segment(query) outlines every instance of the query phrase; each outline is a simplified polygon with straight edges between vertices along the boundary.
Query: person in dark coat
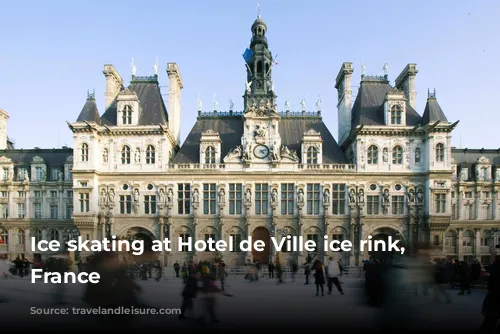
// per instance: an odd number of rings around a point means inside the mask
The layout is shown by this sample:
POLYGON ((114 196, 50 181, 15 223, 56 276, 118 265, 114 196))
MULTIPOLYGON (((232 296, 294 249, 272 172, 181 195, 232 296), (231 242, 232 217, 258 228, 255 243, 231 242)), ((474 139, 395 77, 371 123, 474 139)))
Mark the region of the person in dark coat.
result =
POLYGON ((185 314, 187 310, 193 310, 193 299, 195 299, 199 288, 198 285, 198 279, 195 273, 187 277, 185 286, 183 290, 182 295, 183 299, 181 307, 181 314, 179 315, 179 319, 186 319, 185 314))
POLYGON ((459 273, 460 291, 459 295, 464 295, 465 290, 467 290, 467 294, 471 294, 471 285, 470 287, 471 279, 471 273, 470 268, 466 262, 462 261, 461 261, 459 265, 459 273))
POLYGON ((500 318, 500 256, 496 256, 495 261, 490 267, 490 274, 488 284, 488 293, 484 300, 482 308, 482 313, 484 317, 483 323, 480 328, 480 333, 495 333, 495 329, 500 318))
POLYGON ((471 282, 476 282, 480 279, 481 275, 481 271, 482 269, 481 265, 477 259, 473 261, 473 262, 471 265, 471 282))
POLYGON ((322 264, 319 260, 316 260, 313 265, 314 274, 316 289, 316 296, 319 296, 319 292, 321 289, 321 293, 323 297, 324 295, 325 273, 325 272, 324 268, 322 264))
POLYGON ((274 278, 274 272, 275 266, 271 261, 268 266, 269 279, 270 278, 274 278))

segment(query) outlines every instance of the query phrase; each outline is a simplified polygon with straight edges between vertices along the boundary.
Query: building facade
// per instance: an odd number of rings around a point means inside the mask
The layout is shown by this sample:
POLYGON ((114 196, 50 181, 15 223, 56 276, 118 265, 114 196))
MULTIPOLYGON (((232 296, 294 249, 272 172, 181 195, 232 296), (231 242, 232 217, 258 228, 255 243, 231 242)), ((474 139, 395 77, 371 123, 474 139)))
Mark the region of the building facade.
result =
MULTIPOLYGON (((479 258, 484 263, 489 262, 500 231, 500 151, 456 149, 451 146, 451 135, 458 121, 449 121, 438 103, 435 92, 429 93, 422 115, 417 111, 415 81, 418 71, 415 64, 408 64, 391 86, 388 76, 370 76, 362 69, 358 95, 352 94, 353 64, 345 62, 339 70, 335 85, 338 95, 338 143, 322 119, 321 100, 311 109, 303 99, 300 110, 294 111, 287 100, 283 111, 278 109, 272 73, 274 60, 267 41, 267 26, 259 17, 251 26, 252 40, 245 55, 247 76, 243 111, 234 110, 231 102, 228 111, 221 111, 217 102, 209 112, 199 103, 197 120, 184 142, 180 143, 181 111, 180 96, 183 85, 179 69, 175 63, 168 63, 169 88, 167 104, 162 98, 157 73, 150 77, 137 77, 134 73, 128 87, 112 65, 105 65, 106 91, 106 110, 100 116, 93 93, 89 95, 77 121, 68 125, 74 134, 74 150, 31 150, 23 153, 11 148, 0 151, 1 161, 10 172, 0 188, 8 192, 7 199, 0 198, 12 211, 23 201, 42 204, 40 220, 35 208, 21 218, 5 217, 0 221, 1 231, 8 231, 8 241, 1 246, 11 254, 29 254, 26 237, 19 237, 20 233, 65 239, 72 236, 74 227, 84 239, 98 239, 112 235, 129 239, 140 238, 146 241, 167 238, 173 239, 173 250, 161 254, 165 264, 222 257, 229 265, 240 265, 249 259, 265 264, 277 256, 269 240, 271 236, 302 236, 321 245, 325 235, 331 240, 350 240, 355 246, 352 252, 337 253, 348 265, 357 265, 371 254, 359 251, 359 240, 369 238, 399 238, 411 254, 420 243, 430 244, 433 256, 450 256, 461 259, 479 258), (177 239, 233 240, 233 251, 219 254, 177 248, 177 239), (241 252, 237 244, 248 237, 266 241, 265 252, 241 252), (54 181, 38 181, 38 166, 50 173, 53 164, 62 171, 54 181), (27 164, 30 181, 18 179, 25 174, 17 172, 27 164), (49 219, 54 201, 59 205, 57 218, 49 219), (29 198, 15 197, 24 189, 29 189, 29 198), (73 209, 72 216, 65 215, 64 207, 73 209), (57 190, 57 199, 52 201, 52 192, 57 190)), ((281 250, 280 259, 302 263, 309 256, 322 258, 334 254, 319 247, 315 252, 281 250)))

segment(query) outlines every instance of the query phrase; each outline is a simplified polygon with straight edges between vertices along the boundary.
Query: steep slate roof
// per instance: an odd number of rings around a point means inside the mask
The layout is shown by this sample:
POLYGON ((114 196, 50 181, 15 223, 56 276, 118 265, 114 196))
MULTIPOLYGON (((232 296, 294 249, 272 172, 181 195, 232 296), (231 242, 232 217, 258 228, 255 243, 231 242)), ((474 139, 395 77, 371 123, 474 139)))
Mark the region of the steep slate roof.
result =
POLYGON ((492 164, 500 166, 500 148, 496 150, 492 149, 462 149, 452 148, 451 152, 452 156, 455 160, 458 165, 465 164, 475 164, 479 158, 483 156, 489 159, 492 164))
POLYGON ((424 125, 427 124, 432 123, 437 121, 448 122, 448 121, 445 115, 435 97, 429 97, 427 101, 425 109, 423 114, 422 119, 424 125))
POLYGON ((95 99, 93 96, 89 96, 87 99, 85 104, 76 121, 77 122, 83 122, 85 121, 90 122, 94 122, 98 124, 100 124, 100 118, 98 110, 95 99))
POLYGON ((30 165, 34 157, 38 156, 41 157, 46 165, 63 166, 66 162, 68 157, 73 155, 73 149, 69 148, 64 148, 62 149, 31 149, 25 150, 21 149, 9 150, 0 150, 0 157, 3 156, 11 159, 16 166, 30 165))
MULTIPOLYGON (((136 93, 139 101, 139 105, 141 110, 138 125, 149 125, 166 124, 168 121, 168 115, 158 82, 155 78, 148 80, 133 80, 128 88, 126 88, 136 93)), ((117 121, 117 103, 116 98, 107 109, 101 118, 102 125, 116 125, 117 121)))
MULTIPOLYGON (((233 149, 238 145, 240 145, 244 130, 244 120, 242 116, 225 116, 221 117, 199 117, 180 149, 173 160, 173 164, 184 163, 200 163, 199 158, 200 141, 202 132, 212 130, 219 133, 221 140, 221 160, 233 149)), ((287 146, 291 150, 295 150, 300 157, 301 155, 301 145, 304 132, 313 129, 321 134, 323 141, 323 163, 347 163, 347 159, 327 127, 319 117, 304 118, 298 117, 283 117, 279 122, 279 128, 282 144, 287 146)))
MULTIPOLYGON (((385 125, 384 110, 384 104, 387 93, 393 89, 387 80, 362 80, 360 86, 357 96, 352 109, 352 126, 354 127, 360 125, 385 125)), ((414 126, 419 124, 423 121, 421 117, 407 102, 406 107, 406 124, 410 126, 414 126)))

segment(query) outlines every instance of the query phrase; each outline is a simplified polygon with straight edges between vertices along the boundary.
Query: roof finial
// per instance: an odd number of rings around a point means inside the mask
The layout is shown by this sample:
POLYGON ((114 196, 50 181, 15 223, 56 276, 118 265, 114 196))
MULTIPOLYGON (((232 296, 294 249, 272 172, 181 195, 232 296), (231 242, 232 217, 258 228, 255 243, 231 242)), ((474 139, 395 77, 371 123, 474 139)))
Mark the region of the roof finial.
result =
POLYGON ((135 61, 133 57, 131 63, 131 68, 132 76, 135 76, 137 68, 136 70, 136 68, 135 61))
POLYGON ((361 75, 364 76, 365 76, 366 72, 366 67, 364 63, 362 63, 361 68, 361 75))
POLYGON ((158 58, 156 58, 156 61, 153 67, 154 71, 154 74, 157 75, 158 75, 158 71, 159 63, 158 58))
POLYGON ((257 0, 257 15, 258 13, 257 18, 260 19, 261 17, 261 13, 260 0, 257 0))
POLYGON ((387 77, 388 73, 388 63, 386 62, 383 67, 384 75, 386 75, 387 77))

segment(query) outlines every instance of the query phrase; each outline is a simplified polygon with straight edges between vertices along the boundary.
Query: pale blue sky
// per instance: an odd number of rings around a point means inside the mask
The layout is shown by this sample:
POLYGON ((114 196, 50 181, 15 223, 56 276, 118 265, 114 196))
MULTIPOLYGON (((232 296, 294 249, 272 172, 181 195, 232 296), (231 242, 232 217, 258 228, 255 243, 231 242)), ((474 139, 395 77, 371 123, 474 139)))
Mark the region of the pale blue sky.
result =
MULTIPOLYGON (((4 1, 0 3, 3 16, 0 21, 0 107, 10 113, 9 134, 16 142, 16 148, 72 146, 72 134, 64 121, 75 121, 85 101, 87 89, 95 89, 99 111, 103 113, 105 81, 102 71, 104 64, 113 63, 128 85, 131 74, 130 64, 132 56, 136 59, 137 75, 152 75, 156 57, 160 63, 160 85, 167 86, 166 62, 178 62, 184 82, 182 97, 182 140, 186 136, 196 120, 198 95, 203 100, 205 109, 212 109, 213 93, 217 95, 221 109, 227 109, 229 97, 235 101, 235 109, 241 109, 246 76, 242 54, 251 38, 250 27, 256 17, 256 0, 112 1, 93 0, 81 1, 4 1)), ((279 65, 272 71, 281 110, 287 96, 291 99, 292 109, 299 110, 301 98, 306 97, 309 109, 313 109, 318 96, 322 98, 324 120, 337 139, 337 97, 334 81, 342 62, 349 61, 354 63, 353 85, 359 85, 361 63, 365 63, 368 74, 382 74, 383 63, 388 62, 391 84, 407 63, 417 63, 419 70, 416 81, 418 95, 417 112, 423 114, 428 88, 435 89, 442 108, 450 121, 461 120, 453 136, 453 145, 472 148, 500 148, 499 128, 500 120, 499 98, 500 58, 500 2, 495 0, 341 1, 261 0, 262 17, 268 26, 268 38, 271 51, 278 54, 279 65)))

